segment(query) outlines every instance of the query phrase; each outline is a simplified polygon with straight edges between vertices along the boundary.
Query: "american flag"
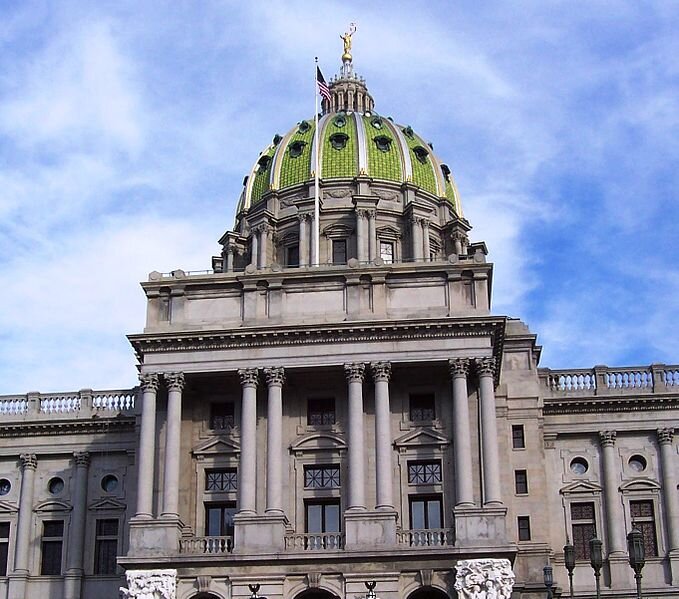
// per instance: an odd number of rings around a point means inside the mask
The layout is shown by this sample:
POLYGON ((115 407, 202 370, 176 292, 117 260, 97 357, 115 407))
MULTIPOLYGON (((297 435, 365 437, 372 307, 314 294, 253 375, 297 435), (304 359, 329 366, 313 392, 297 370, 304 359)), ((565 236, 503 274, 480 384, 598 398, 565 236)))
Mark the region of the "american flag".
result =
POLYGON ((331 99, 330 90, 321 72, 319 67, 317 67, 317 78, 318 90, 320 94, 323 98, 329 102, 331 99))

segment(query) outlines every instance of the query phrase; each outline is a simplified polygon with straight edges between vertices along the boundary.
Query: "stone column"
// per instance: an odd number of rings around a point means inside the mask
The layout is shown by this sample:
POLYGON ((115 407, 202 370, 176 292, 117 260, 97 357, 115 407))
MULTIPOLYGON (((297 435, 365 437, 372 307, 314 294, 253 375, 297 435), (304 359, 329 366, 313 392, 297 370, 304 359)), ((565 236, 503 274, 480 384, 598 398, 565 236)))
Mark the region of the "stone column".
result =
POLYGON ((674 460, 673 443, 674 429, 670 428, 657 429, 657 437, 660 448, 662 473, 662 482, 664 503, 668 533, 669 547, 670 551, 679 550, 679 503, 677 495, 677 481, 674 470, 674 460))
POLYGON ((253 227, 251 230, 251 255, 250 264, 257 266, 259 257, 259 232, 257 227, 253 227))
POLYGON ((33 514, 34 482, 35 472, 37 468, 37 458, 35 454, 21 454, 20 459, 20 466, 22 471, 17 528, 15 545, 14 568, 15 572, 28 575, 28 562, 33 514))
POLYGON ((257 265, 259 269, 263 269, 267 266, 268 252, 268 241, 271 230, 269 226, 265 224, 261 224, 259 228, 260 239, 259 246, 258 262, 257 265))
POLYGON ((357 209, 356 212, 357 250, 357 256, 360 263, 367 262, 368 258, 366 250, 366 238, 365 215, 365 210, 357 209))
POLYGON ((424 261, 431 261, 430 233, 429 224, 429 220, 423 219, 422 223, 423 229, 423 245, 424 261))
POLYGON ((161 516, 168 518, 178 518, 180 460, 181 456, 181 426, 182 404, 182 391, 185 385, 184 373, 165 373, 164 377, 168 390, 167 420, 165 446, 165 460, 163 494, 163 507, 161 516))
POLYGON ((423 258, 422 224, 422 218, 413 216, 410 220, 411 224, 412 257, 414 261, 421 261, 423 258))
POLYGON ((309 265, 309 245, 308 230, 309 214, 304 213, 298 214, 299 226, 299 266, 302 267, 309 265))
POLYGON ((153 494, 156 424, 156 398, 159 381, 157 373, 147 373, 140 375, 142 394, 142 412, 138 459, 137 500, 136 518, 153 518, 153 494))
POLYGON ((234 256, 236 248, 232 246, 228 246, 226 249, 226 267, 225 271, 231 273, 234 269, 234 256))
POLYGON ((256 513, 256 456, 257 442, 256 435, 257 413, 257 394, 258 372, 256 368, 238 370, 242 388, 241 421, 240 431, 241 435, 241 445, 240 460, 238 472, 238 505, 239 513, 256 513))
POLYGON ((483 473, 483 505, 502 505, 499 464, 498 436, 496 418, 496 407, 494 389, 495 358, 481 358, 476 360, 476 367, 479 379, 481 430, 481 446, 483 473))
POLYGON ((368 210, 367 213, 369 229, 368 242, 368 249, 369 259, 372 263, 377 257, 377 245, 376 222, 376 210, 368 210))
POLYGON ((453 406, 453 431, 454 437, 453 442, 455 469, 456 506, 474 506, 473 491, 473 475, 471 440, 471 425, 469 413, 467 382, 467 377, 469 370, 469 359, 454 359, 449 361, 449 369, 452 380, 453 406))
POLYGON ((84 573, 83 568, 83 555, 87 510, 87 497, 88 475, 90 460, 89 452, 75 452, 74 456, 75 470, 71 518, 69 527, 67 559, 67 566, 64 583, 64 599, 80 599, 81 595, 82 577, 84 573))
POLYGON ((364 458, 363 401, 362 388, 365 370, 364 364, 359 363, 345 364, 344 368, 348 383, 348 466, 349 474, 348 497, 348 509, 361 510, 366 510, 365 493, 364 458))
POLYGON ((266 513, 282 514, 282 476, 284 451, 282 441, 282 388, 284 381, 284 370, 281 366, 274 368, 265 368, 264 373, 268 389, 267 431, 266 504, 266 513))
POLYGON ((391 374, 391 366, 389 362, 377 362, 370 365, 375 383, 375 435, 376 457, 376 509, 384 509, 393 510, 393 477, 389 395, 389 382, 391 374))
POLYGON ((625 530, 623 525, 625 521, 620 500, 618 488, 618 469, 616 465, 615 445, 616 431, 601 431, 599 435, 602 452, 604 492, 604 498, 606 514, 607 542, 608 554, 626 554, 626 547, 625 530))
POLYGON ((454 231, 451 236, 454 243, 455 252, 459 257, 463 252, 462 239, 462 235, 458 231, 454 231))
MULTIPOLYGON (((316 256, 316 246, 314 241, 316 228, 316 220, 315 215, 310 215, 310 241, 311 239, 310 248, 310 266, 318 266, 320 262, 320 256, 316 256)), ((320 251, 320 231, 319 233, 319 253, 320 251)))

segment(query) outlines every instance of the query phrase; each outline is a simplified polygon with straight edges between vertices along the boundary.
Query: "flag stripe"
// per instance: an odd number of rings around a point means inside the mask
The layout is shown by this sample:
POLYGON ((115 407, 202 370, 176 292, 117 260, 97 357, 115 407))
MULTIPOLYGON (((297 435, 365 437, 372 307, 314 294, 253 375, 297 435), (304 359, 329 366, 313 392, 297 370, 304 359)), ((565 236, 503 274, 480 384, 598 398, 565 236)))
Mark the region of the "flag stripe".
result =
POLYGON ((318 91, 322 97, 328 101, 330 101, 331 97, 330 90, 321 72, 319 67, 317 67, 317 77, 318 91))

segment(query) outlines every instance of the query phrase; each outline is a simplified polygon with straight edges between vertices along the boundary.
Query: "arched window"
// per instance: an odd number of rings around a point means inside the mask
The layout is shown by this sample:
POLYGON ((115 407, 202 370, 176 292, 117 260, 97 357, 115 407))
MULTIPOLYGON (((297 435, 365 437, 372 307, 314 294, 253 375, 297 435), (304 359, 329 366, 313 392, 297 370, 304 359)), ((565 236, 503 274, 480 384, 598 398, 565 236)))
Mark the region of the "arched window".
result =
POLYGON ((450 599, 447 593, 443 592, 443 591, 432 586, 425 586, 416 590, 409 595, 406 599, 450 599))

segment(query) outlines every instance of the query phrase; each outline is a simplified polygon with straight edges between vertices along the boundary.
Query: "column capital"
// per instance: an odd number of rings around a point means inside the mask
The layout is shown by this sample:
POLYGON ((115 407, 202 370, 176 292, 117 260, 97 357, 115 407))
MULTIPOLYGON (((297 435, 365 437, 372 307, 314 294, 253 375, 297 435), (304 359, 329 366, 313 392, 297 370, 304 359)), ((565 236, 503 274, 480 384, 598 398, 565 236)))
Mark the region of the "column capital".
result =
POLYGON ((345 376, 346 376, 348 382, 363 382, 365 374, 365 364, 361 363, 350 363, 344 365, 345 376))
POLYGON ((182 391, 185 386, 185 380, 184 373, 180 372, 173 373, 164 373, 164 379, 169 391, 182 391))
POLYGON ((139 375, 140 385, 143 392, 155 392, 158 390, 159 382, 159 378, 157 373, 144 373, 139 375))
POLYGON ((358 217, 367 219, 370 218, 370 212, 368 209, 362 208, 357 208, 355 211, 358 217))
POLYGON ((615 444, 617 435, 616 431, 599 431, 599 439, 601 447, 613 447, 615 444))
POLYGON ((244 387, 257 387, 259 377, 258 368, 247 368, 245 369, 239 369, 238 374, 240 378, 241 385, 244 387))
POLYGON ((268 368, 264 368, 264 374, 267 386, 283 386, 285 379, 285 372, 283 367, 270 367, 268 368))
POLYGON ((455 359, 449 359, 448 363, 450 376, 454 378, 459 377, 465 377, 469 374, 470 366, 470 360, 465 358, 457 358, 455 359))
POLYGON ((311 214, 307 212, 297 213, 297 218, 300 223, 308 221, 311 219, 311 214))
POLYGON ((388 362, 372 362, 371 365, 372 375, 375 382, 382 381, 389 381, 391 376, 391 364, 388 362))
POLYGON ((493 376, 495 373, 496 365, 496 361, 494 357, 484 357, 482 358, 476 358, 474 362, 475 367, 476 371, 479 376, 493 376))
POLYGON ((661 428, 656 431, 658 442, 661 445, 671 444, 673 440, 674 432, 674 428, 661 428))
POLYGON ((411 224, 418 225, 422 225, 425 221, 424 217, 414 215, 410 217, 409 221, 411 224))
POLYGON ((37 470, 37 455, 29 453, 25 453, 20 455, 20 461, 22 470, 37 470))
POLYGON ((88 467, 90 463, 90 456, 89 452, 73 452, 73 456, 76 467, 88 467))

